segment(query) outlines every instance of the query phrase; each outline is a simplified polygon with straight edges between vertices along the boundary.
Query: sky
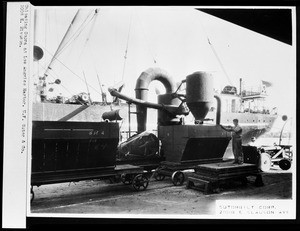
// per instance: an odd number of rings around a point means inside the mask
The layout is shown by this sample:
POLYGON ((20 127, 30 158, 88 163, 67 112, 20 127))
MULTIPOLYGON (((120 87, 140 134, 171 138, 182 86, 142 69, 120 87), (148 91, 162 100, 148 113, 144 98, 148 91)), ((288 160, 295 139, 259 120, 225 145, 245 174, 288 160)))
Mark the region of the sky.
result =
MULTIPOLYGON (((270 81, 274 85, 268 89, 269 96, 267 103, 271 106, 277 106, 280 114, 295 115, 296 105, 296 58, 295 45, 291 46, 197 10, 190 7, 99 7, 100 10, 93 26, 91 22, 84 28, 79 36, 62 51, 53 67, 49 80, 50 83, 58 77, 61 81, 61 85, 47 85, 55 90, 49 95, 61 93, 69 98, 71 95, 89 91, 94 101, 101 101, 100 89, 97 74, 101 83, 107 87, 116 86, 123 80, 125 86, 123 93, 133 97, 136 80, 142 72, 151 67, 160 67, 169 73, 175 81, 180 82, 188 75, 196 71, 205 71, 213 73, 215 89, 221 89, 227 85, 239 86, 239 78, 243 79, 245 85, 257 85, 261 80, 270 81), (227 74, 227 76, 222 69, 214 52, 213 47, 227 74), (85 77, 89 85, 85 85, 85 77), (123 58, 127 49, 126 59, 123 58), (212 45, 208 44, 208 38, 212 45)), ((35 44, 42 47, 45 55, 36 65, 34 78, 43 74, 78 9, 67 7, 41 7, 36 9, 38 13, 35 40, 35 44)), ((161 84, 153 82, 150 86, 149 98, 155 101, 155 88, 163 94, 164 90, 161 84)))

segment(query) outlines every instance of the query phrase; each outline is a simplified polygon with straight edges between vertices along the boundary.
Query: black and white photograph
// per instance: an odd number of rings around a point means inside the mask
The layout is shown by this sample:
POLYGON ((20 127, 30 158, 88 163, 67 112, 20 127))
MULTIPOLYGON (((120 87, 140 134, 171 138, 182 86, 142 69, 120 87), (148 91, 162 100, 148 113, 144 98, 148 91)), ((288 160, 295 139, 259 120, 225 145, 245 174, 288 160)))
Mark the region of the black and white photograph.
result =
POLYGON ((150 6, 35 6, 27 2, 7 2, 4 129, 3 176, 3 228, 26 226, 26 218, 98 218, 145 219, 208 220, 218 219, 289 220, 296 219, 296 17, 296 7, 283 7, 150 6))

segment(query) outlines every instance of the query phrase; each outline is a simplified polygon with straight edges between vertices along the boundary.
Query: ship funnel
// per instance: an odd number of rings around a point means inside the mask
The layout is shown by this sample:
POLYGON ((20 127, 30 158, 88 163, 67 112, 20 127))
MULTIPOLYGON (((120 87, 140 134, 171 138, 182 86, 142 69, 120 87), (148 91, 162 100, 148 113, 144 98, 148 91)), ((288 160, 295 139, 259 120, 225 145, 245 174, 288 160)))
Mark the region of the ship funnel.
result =
MULTIPOLYGON (((135 91, 136 93, 136 98, 145 101, 147 101, 148 95, 149 85, 152 81, 157 80, 161 82, 164 86, 166 90, 166 94, 170 94, 172 93, 176 90, 176 86, 175 83, 171 77, 163 70, 159 68, 149 68, 140 75, 136 83, 135 91)), ((137 105, 137 117, 138 133, 142 132, 146 130, 147 114, 147 107, 142 105, 137 105)))
POLYGON ((213 78, 211 74, 206 72, 201 72, 199 71, 187 76, 186 79, 186 102, 188 107, 195 118, 195 120, 203 121, 209 110, 213 102, 214 97, 213 88, 213 78))

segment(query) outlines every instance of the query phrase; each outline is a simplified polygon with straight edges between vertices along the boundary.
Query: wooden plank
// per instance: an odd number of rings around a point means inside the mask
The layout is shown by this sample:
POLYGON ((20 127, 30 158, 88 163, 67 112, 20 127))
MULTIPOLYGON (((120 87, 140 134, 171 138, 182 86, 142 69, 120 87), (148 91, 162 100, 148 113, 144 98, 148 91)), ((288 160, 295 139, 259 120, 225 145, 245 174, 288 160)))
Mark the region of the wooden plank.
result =
POLYGON ((238 168, 236 169, 228 167, 227 169, 222 169, 221 171, 217 171, 210 169, 196 169, 195 174, 205 177, 222 178, 238 176, 256 174, 259 172, 258 168, 238 168))
POLYGON ((235 173, 239 174, 237 173, 248 172, 254 172, 258 171, 258 168, 241 168, 235 169, 230 168, 226 169, 223 169, 219 171, 207 169, 199 169, 195 170, 195 172, 201 174, 201 173, 205 174, 205 173, 214 175, 225 174, 235 173))
POLYGON ((216 171, 228 169, 228 168, 232 169, 247 168, 256 168, 258 167, 254 164, 246 163, 241 164, 243 165, 236 165, 232 163, 228 162, 222 162, 220 163, 216 163, 202 164, 197 166, 197 169, 207 169, 212 171, 216 171))
POLYGON ((219 173, 207 171, 200 172, 196 172, 191 174, 191 177, 197 178, 210 181, 217 181, 231 179, 245 177, 252 175, 258 175, 259 173, 259 171, 258 170, 252 171, 254 170, 245 170, 243 171, 235 172, 231 172, 219 173))
POLYGON ((255 185, 258 186, 262 186, 264 185, 260 174, 254 174, 252 173, 228 176, 224 177, 219 176, 217 177, 211 177, 200 175, 196 173, 193 173, 188 176, 188 182, 187 187, 189 188, 193 188, 199 190, 204 191, 204 193, 215 192, 219 192, 219 185, 227 181, 234 180, 242 180, 240 181, 244 184, 248 181, 245 181, 247 176, 254 175, 256 176, 255 185), (204 187, 200 187, 195 185, 194 182, 200 184, 204 185, 204 187))

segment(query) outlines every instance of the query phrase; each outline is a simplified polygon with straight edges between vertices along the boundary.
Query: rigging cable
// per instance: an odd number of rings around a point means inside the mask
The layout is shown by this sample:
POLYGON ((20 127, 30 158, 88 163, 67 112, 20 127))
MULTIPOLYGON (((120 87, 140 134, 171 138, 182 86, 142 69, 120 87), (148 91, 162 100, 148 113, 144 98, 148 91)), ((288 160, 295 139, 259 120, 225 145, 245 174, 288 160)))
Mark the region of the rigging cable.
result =
MULTIPOLYGON (((53 57, 55 59, 59 62, 68 70, 82 81, 85 82, 82 78, 83 77, 81 77, 73 71, 61 61, 57 58, 55 57, 53 55, 52 53, 48 51, 45 47, 41 47, 45 49, 44 50, 52 56, 53 56, 53 57)), ((101 93, 91 85, 89 84, 88 83, 89 87, 90 87, 96 91, 97 93, 101 95, 101 93)))
POLYGON ((82 55, 85 50, 85 48, 86 48, 89 41, 89 39, 93 30, 96 20, 98 13, 98 8, 97 10, 96 8, 95 13, 92 18, 92 20, 91 18, 92 24, 89 31, 87 36, 85 40, 85 42, 82 49, 80 54, 78 60, 80 60, 82 55))
MULTIPOLYGON (((97 79, 99 86, 101 94, 102 95, 103 94, 103 90, 101 84, 100 77, 99 77, 97 68, 95 64, 94 59, 92 59, 93 66, 96 73, 97 79)), ((93 56, 93 52, 90 50, 89 50, 91 55, 92 56, 93 56)), ((89 48, 89 46, 87 47, 89 48)))
MULTIPOLYGON (((78 10, 69 27, 58 47, 54 54, 53 56, 52 54, 52 58, 45 73, 44 72, 45 78, 48 74, 49 70, 52 70, 53 63, 55 60, 59 60, 57 58, 66 47, 68 47, 68 45, 71 44, 70 41, 72 37, 74 37, 79 30, 80 28, 80 34, 84 27, 83 26, 89 16, 86 17, 84 21, 81 25, 77 30, 76 33, 70 36, 70 32, 76 23, 78 19, 80 13, 82 13, 82 10, 78 10), (68 39, 70 40, 66 42, 66 39, 68 39), (69 44, 67 43, 69 42, 69 44)), ((79 34, 75 37, 77 38, 79 34)))
POLYGON ((152 57, 154 64, 157 64, 157 60, 156 55, 153 48, 152 50, 150 44, 148 37, 147 38, 146 33, 144 29, 145 27, 143 22, 139 16, 137 12, 137 16, 138 20, 136 21, 140 22, 140 26, 146 42, 148 47, 149 52, 152 57))
MULTIPOLYGON (((61 82, 60 84, 71 96, 75 94, 71 92, 70 92, 67 87, 65 87, 61 82)), ((50 75, 54 81, 55 79, 55 78, 52 74, 52 73, 56 75, 56 77, 60 78, 59 77, 59 75, 53 71, 52 72, 50 75)), ((45 71, 46 69, 46 67, 40 64, 39 64, 45 71)), ((84 104, 80 102, 82 105, 84 104)))
MULTIPOLYGON (((92 22, 90 29, 87 36, 85 40, 85 42, 81 50, 78 60, 81 60, 82 55, 85 50, 85 48, 86 48, 89 41, 89 39, 93 30, 96 20, 98 13, 99 10, 97 9, 96 8, 93 16, 89 22, 88 23, 92 22)), ((88 96, 89 94, 89 99, 90 103, 92 102, 90 96, 90 92, 87 81, 84 71, 83 72, 83 74, 85 82, 87 88, 88 96)), ((79 35, 78 33, 77 38, 79 35)), ((83 68, 81 69, 83 70, 83 68)))
POLYGON ((224 73, 227 78, 227 79, 231 86, 232 84, 232 82, 230 78, 229 77, 229 76, 226 71, 224 66, 221 61, 215 49, 214 48, 213 44, 211 43, 208 37, 207 38, 208 42, 211 48, 219 63, 224 73))
POLYGON ((96 20, 98 15, 98 13, 100 9, 95 9, 95 12, 91 20, 92 22, 92 24, 86 40, 85 47, 86 45, 89 40, 89 38, 90 38, 95 25, 96 20))
MULTIPOLYGON (((96 18, 98 15, 99 9, 96 9, 95 12, 94 17, 95 15, 94 20, 95 21, 93 21, 89 32, 87 38, 85 42, 84 48, 86 47, 90 48, 91 47, 86 45, 88 45, 88 42, 94 27, 95 26, 96 18)), ((98 71, 95 64, 94 59, 92 59, 93 66, 95 70, 97 78, 97 79, 101 93, 101 95, 103 94, 103 90, 101 85, 100 78, 98 74, 98 71)), ((93 52, 89 49, 91 56, 93 56, 93 52)))
POLYGON ((94 19, 95 15, 96 14, 94 14, 89 21, 87 21, 89 17, 90 16, 87 16, 83 23, 81 25, 69 39, 63 47, 58 51, 56 55, 57 55, 57 57, 61 54, 63 50, 64 50, 72 44, 72 42, 76 40, 84 29, 85 29, 88 24, 94 19))
MULTIPOLYGON (((96 12, 95 15, 96 15, 95 17, 89 33, 89 37, 88 35, 85 46, 87 46, 87 48, 88 48, 90 53, 90 57, 94 57, 91 59, 94 69, 95 70, 97 79, 101 93, 102 94, 104 92, 101 84, 100 78, 98 72, 97 66, 95 64, 95 57, 93 51, 90 46, 88 46, 88 42, 91 34, 95 25, 97 13, 98 13, 99 9, 96 9, 95 12, 96 12)), ((113 87, 119 86, 119 87, 125 84, 124 83, 122 80, 120 81, 116 83, 115 84, 115 80, 114 83, 113 87)))
POLYGON ((127 38, 126 51, 125 49, 124 61, 122 75, 122 81, 124 81, 125 66, 126 66, 127 55, 129 43, 130 34, 132 21, 132 13, 131 11, 130 21, 128 34, 127 38))
POLYGON ((213 45, 210 40, 208 35, 201 20, 199 20, 200 23, 203 31, 207 39, 208 43, 219 63, 227 79, 231 86, 232 85, 233 85, 231 80, 225 69, 224 65, 223 65, 221 60, 218 55, 213 45))

